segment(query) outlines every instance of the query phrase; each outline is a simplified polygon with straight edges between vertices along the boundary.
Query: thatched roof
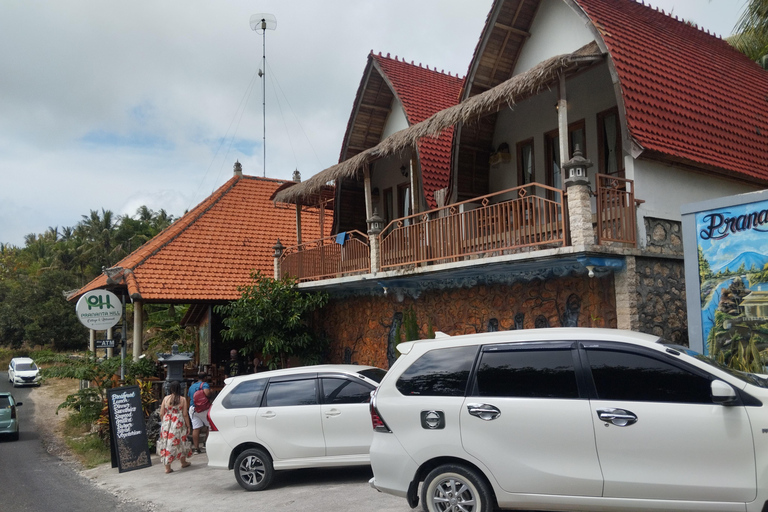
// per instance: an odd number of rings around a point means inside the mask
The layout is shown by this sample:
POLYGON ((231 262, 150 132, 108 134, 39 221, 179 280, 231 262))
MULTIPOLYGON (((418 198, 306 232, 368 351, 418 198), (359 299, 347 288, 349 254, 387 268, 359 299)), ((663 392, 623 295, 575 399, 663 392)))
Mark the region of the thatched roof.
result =
POLYGON ((343 178, 354 177, 368 163, 403 151, 416 145, 417 141, 424 137, 438 137, 446 128, 461 123, 467 123, 495 112, 504 106, 511 107, 516 103, 535 94, 557 82, 559 75, 593 63, 601 58, 597 44, 593 42, 570 54, 555 56, 540 63, 529 70, 513 77, 493 88, 470 98, 459 104, 441 111, 423 121, 391 135, 375 146, 359 153, 351 158, 322 171, 303 182, 279 192, 274 199, 279 202, 295 202, 298 198, 319 192, 326 184, 343 178))

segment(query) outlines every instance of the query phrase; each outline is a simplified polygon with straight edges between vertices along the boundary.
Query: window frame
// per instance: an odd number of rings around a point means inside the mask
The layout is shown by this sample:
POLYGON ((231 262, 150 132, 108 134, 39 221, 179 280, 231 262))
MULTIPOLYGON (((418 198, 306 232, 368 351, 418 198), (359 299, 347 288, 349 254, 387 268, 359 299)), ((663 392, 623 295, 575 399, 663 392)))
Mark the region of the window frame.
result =
POLYGON ((623 151, 623 143, 621 129, 621 122, 619 114, 618 107, 613 107, 597 113, 596 118, 598 142, 598 173, 615 176, 621 178, 625 178, 625 173, 623 151), (608 172, 605 155, 606 151, 605 142, 605 119, 611 115, 615 115, 616 147, 616 155, 617 169, 614 173, 608 172))
MULTIPOLYGON (((595 382, 589 357, 589 350, 602 350, 626 353, 650 358, 705 379, 711 382, 718 377, 704 370, 680 360, 673 356, 640 346, 623 344, 618 342, 602 341, 598 342, 580 341, 578 349, 587 381, 589 397, 594 400, 610 401, 654 403, 671 403, 702 404, 698 402, 675 402, 643 401, 614 398, 598 398, 597 387, 595 382)), ((714 402, 707 402, 708 405, 715 405, 714 402)), ((738 389, 736 394, 740 396, 738 389)))
POLYGON ((318 377, 320 398, 323 405, 353 405, 366 403, 370 403, 370 392, 374 391, 376 388, 365 381, 361 379, 356 379, 345 374, 319 374, 318 377), (324 379, 333 379, 346 381, 352 385, 360 385, 368 390, 368 399, 364 402, 330 402, 326 400, 326 392, 324 379))
POLYGON ((535 140, 532 136, 531 138, 521 141, 516 144, 517 168, 517 186, 523 186, 536 181, 535 154, 535 140), (531 171, 530 175, 531 181, 525 181, 525 163, 523 159, 523 150, 530 145, 530 167, 531 171))
POLYGON ((575 342, 567 340, 554 340, 541 342, 517 342, 483 345, 480 351, 471 374, 470 391, 470 396, 492 399, 499 398, 506 398, 540 400, 577 400, 587 398, 582 371, 581 360, 575 346, 575 342), (537 396, 533 397, 514 395, 516 396, 480 395, 478 376, 483 359, 486 353, 513 352, 535 352, 569 352, 574 376, 574 383, 576 387, 576 397, 555 397, 537 396))

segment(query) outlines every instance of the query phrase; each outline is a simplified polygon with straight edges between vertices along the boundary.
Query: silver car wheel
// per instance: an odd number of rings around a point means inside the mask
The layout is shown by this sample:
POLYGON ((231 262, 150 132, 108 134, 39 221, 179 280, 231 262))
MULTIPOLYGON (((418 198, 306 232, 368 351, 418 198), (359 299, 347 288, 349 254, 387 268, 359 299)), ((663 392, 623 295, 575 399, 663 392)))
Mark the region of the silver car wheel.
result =
POLYGON ((238 455, 234 466, 236 479, 240 486, 249 491, 257 491, 262 490, 268 486, 272 479, 274 471, 270 457, 266 453, 259 449, 247 449, 238 455))
POLYGON ((430 498, 434 506, 434 509, 441 512, 473 512, 476 508, 476 490, 471 487, 462 479, 457 475, 445 475, 443 479, 434 483, 434 488, 430 494, 430 498))
POLYGON ((427 512, 490 512, 493 508, 494 501, 485 481, 475 470, 461 465, 453 465, 449 464, 435 468, 426 476, 422 489, 423 508, 427 512))
POLYGON ((252 486, 257 485, 262 481, 265 475, 265 466, 261 459, 252 455, 243 459, 238 469, 243 480, 248 484, 252 486))

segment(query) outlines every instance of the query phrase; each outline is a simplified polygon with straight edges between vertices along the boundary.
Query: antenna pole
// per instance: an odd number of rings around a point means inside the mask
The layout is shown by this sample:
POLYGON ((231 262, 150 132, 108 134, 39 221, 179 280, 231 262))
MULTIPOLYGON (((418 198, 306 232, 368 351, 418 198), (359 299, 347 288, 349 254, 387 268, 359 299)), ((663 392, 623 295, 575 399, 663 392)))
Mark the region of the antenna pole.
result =
POLYGON ((275 17, 271 14, 262 13, 252 15, 250 19, 250 26, 253 31, 262 31, 262 69, 259 70, 259 75, 262 80, 262 101, 263 123, 263 176, 266 177, 266 82, 265 78, 266 72, 266 29, 275 30, 277 25, 275 17))
POLYGON ((263 177, 266 177, 266 116, 265 105, 266 101, 265 86, 266 64, 265 42, 266 36, 266 20, 262 18, 261 26, 263 33, 263 65, 262 84, 263 102, 262 106, 263 116, 263 177))

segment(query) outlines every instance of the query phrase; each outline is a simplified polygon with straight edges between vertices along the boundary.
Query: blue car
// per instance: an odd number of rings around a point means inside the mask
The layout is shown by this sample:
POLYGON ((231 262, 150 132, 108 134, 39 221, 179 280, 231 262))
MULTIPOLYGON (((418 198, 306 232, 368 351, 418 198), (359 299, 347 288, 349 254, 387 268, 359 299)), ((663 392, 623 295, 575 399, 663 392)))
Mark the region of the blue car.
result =
POLYGON ((0 392, 0 435, 9 435, 11 440, 19 440, 19 424, 17 414, 17 407, 21 406, 23 402, 16 402, 13 396, 9 392, 0 392))

